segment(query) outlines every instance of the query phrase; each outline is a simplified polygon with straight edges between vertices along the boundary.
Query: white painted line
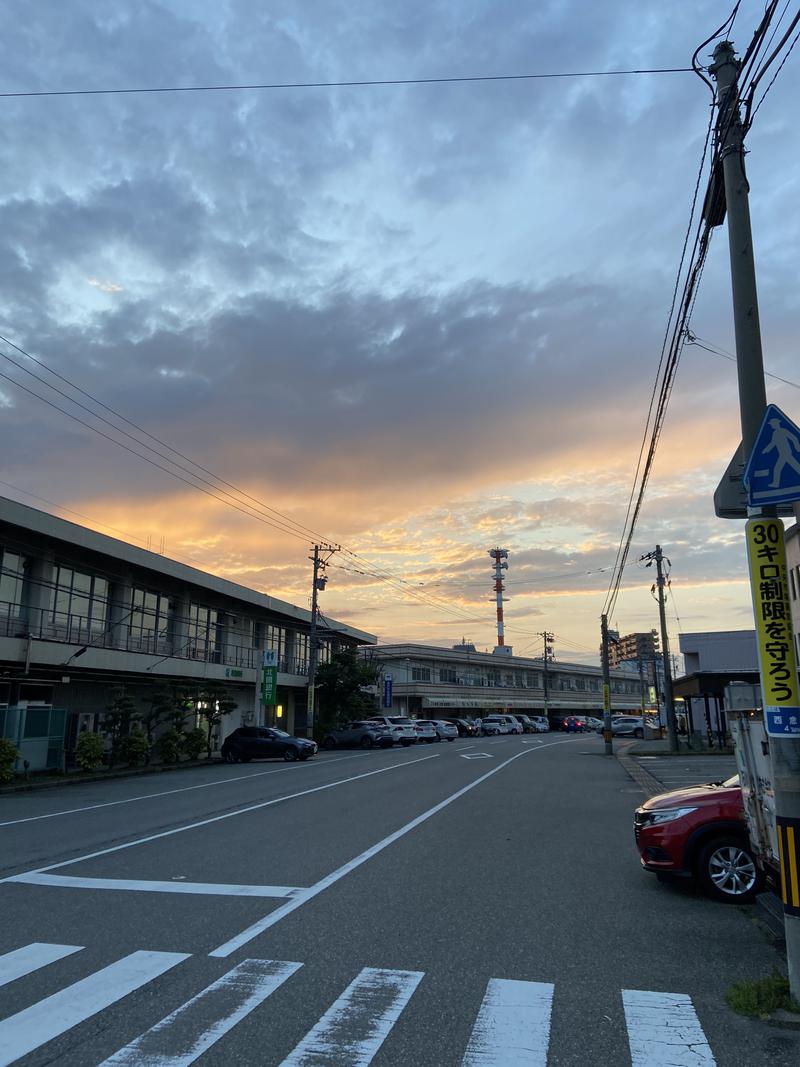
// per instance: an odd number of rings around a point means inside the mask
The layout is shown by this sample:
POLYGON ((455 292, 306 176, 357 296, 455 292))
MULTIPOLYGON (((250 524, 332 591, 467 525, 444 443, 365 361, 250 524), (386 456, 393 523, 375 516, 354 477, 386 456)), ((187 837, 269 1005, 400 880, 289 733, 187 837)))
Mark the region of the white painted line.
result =
POLYGON ((296 887, 207 883, 195 883, 180 881, 160 881, 61 876, 35 872, 11 877, 7 881, 11 882, 63 888, 156 892, 165 893, 266 898, 289 898, 302 891, 296 887))
POLYGON ((167 952, 137 951, 44 999, 0 1022, 0 1067, 5 1067, 90 1018, 188 958, 188 954, 167 952))
POLYGON ((245 960, 133 1041, 103 1062, 99 1067, 187 1067, 192 1064, 223 1036, 262 1003, 303 965, 299 963, 264 960, 245 960))
POLYGON ((554 744, 562 744, 566 741, 558 741, 542 747, 523 749, 398 829, 307 889, 301 891, 292 899, 209 953, 210 956, 226 957, 267 929, 275 925, 292 912, 331 886, 468 792, 522 756, 538 752, 554 744))
POLYGON ((10 983, 21 977, 70 955, 82 950, 83 946, 77 946, 41 943, 33 943, 24 947, 8 952, 0 957, 0 986, 10 983))
POLYGON ((492 754, 483 752, 476 752, 474 753, 464 753, 460 754, 461 758, 470 759, 490 758, 494 758, 492 754))
MULTIPOLYGON (((134 847, 190 830, 202 827, 290 800, 315 793, 428 760, 438 758, 438 754, 433 754, 428 756, 399 763, 328 783, 252 805, 246 806, 224 814, 197 821, 165 831, 150 835, 128 842, 21 873, 26 875, 39 874, 134 847)), ((0 885, 20 876, 17 874, 0 880, 0 885)))
POLYGON ((0 822, 0 827, 4 827, 41 820, 81 813, 109 807, 144 801, 185 792, 225 785, 278 773, 295 772, 301 767, 323 767, 335 762, 362 757, 360 752, 346 756, 327 758, 319 762, 307 761, 288 767, 272 767, 268 770, 255 772, 215 781, 117 800, 105 802, 49 813, 0 822))
POLYGON ((689 996, 685 994, 627 990, 623 990, 622 995, 632 1062, 632 1067, 714 1067, 715 1061, 689 996))
POLYGON ((423 977, 423 972, 387 970, 364 968, 283 1063, 280 1067, 320 1067, 324 1065, 345 1064, 349 1067, 367 1067, 372 1061, 423 977))
POLYGON ((554 986, 548 983, 498 979, 491 979, 488 984, 461 1067, 546 1067, 551 1024, 551 1017, 554 986))

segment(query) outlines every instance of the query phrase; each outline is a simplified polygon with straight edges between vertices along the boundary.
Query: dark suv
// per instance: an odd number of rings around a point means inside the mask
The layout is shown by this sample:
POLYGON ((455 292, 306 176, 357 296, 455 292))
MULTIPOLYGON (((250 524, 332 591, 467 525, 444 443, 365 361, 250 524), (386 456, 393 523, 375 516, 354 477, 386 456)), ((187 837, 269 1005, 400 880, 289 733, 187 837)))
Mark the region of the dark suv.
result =
POLYGON ((280 729, 261 727, 241 727, 234 730, 223 742, 221 752, 223 759, 230 763, 245 762, 255 759, 282 757, 285 761, 306 760, 317 753, 317 746, 315 742, 303 738, 295 737, 280 729))
POLYGON ((764 879, 749 841, 738 775, 723 782, 684 788, 651 797, 634 813, 634 829, 642 867, 663 877, 671 875, 694 877, 708 894, 718 900, 741 904, 752 899, 761 890, 764 879))

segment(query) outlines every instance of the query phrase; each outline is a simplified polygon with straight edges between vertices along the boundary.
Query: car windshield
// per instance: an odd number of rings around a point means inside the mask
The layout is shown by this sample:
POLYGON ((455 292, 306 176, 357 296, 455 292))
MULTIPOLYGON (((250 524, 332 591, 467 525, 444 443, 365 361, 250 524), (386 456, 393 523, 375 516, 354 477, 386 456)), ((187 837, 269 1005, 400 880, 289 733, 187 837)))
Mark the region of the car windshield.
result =
POLYGON ((280 729, 274 728, 271 732, 273 736, 284 737, 290 737, 291 735, 287 732, 280 729))
POLYGON ((388 720, 392 723, 398 725, 412 725, 412 721, 408 718, 404 717, 392 717, 388 720))

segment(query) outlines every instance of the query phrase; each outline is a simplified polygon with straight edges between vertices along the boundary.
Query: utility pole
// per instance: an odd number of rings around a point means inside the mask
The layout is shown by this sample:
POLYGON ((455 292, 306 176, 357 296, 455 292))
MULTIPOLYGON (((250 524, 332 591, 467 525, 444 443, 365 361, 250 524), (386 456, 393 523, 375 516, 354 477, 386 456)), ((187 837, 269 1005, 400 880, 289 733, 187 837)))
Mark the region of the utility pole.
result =
POLYGON ((605 754, 613 755, 613 740, 611 716, 611 689, 610 676, 608 619, 606 614, 601 614, 601 659, 603 682, 603 730, 605 754))
MULTIPOLYGON (((663 571, 664 556, 660 545, 657 545, 655 550, 640 557, 640 562, 647 561, 646 567, 650 567, 655 561, 657 570, 657 580, 653 588, 657 588, 661 634, 661 652, 664 674, 664 700, 667 723, 668 738, 671 752, 676 754, 679 750, 672 681, 672 671, 665 608, 665 589, 666 581, 663 571)), ((657 670, 655 656, 654 665, 657 686, 657 670)))
POLYGON ((327 579, 323 573, 330 556, 338 550, 338 546, 320 545, 315 544, 313 557, 309 557, 313 564, 311 616, 309 640, 308 685, 305 731, 308 738, 312 737, 315 723, 315 679, 318 660, 317 620, 318 616, 318 592, 325 589, 327 579), (325 557, 321 557, 320 552, 328 553, 325 557))
POLYGON ((544 631, 539 634, 543 638, 544 644, 543 667, 544 708, 544 713, 547 718, 549 712, 549 663, 552 656, 554 635, 552 632, 544 631))
MULTIPOLYGON (((756 441, 767 404, 748 194, 749 188, 744 165, 744 130, 739 113, 738 82, 741 65, 729 40, 717 44, 709 71, 716 80, 718 105, 717 140, 723 171, 729 242, 743 456, 749 457, 756 441)), ((786 868, 796 868, 800 846, 800 737, 770 735, 769 745, 777 827, 796 843, 793 856, 781 855, 782 881, 787 882, 786 868)), ((785 934, 790 991, 795 999, 800 999, 800 908, 790 903, 787 894, 783 892, 785 934)), ((782 539, 783 528, 773 507, 747 509, 750 520, 761 518, 782 539)), ((767 680, 762 659, 761 679, 762 691, 766 693, 767 680)), ((791 623, 789 619, 786 625, 788 642, 792 642, 791 623)), ((790 679, 796 689, 797 677, 790 679)))

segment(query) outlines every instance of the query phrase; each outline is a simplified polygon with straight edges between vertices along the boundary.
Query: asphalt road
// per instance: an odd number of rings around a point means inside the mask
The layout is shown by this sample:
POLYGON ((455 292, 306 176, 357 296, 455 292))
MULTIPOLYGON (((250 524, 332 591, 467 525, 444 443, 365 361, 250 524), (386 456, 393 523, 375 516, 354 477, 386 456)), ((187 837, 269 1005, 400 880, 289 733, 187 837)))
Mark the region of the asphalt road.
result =
POLYGON ((0 1065, 170 1064, 359 1065, 382 1067, 511 1067, 540 1064, 604 1067, 720 1064, 724 1067, 795 1067, 800 1061, 800 1033, 735 1017, 724 1004, 724 991, 735 980, 769 975, 779 959, 745 909, 716 904, 683 887, 667 887, 639 870, 632 834, 632 810, 642 796, 616 761, 604 757, 600 738, 552 736, 468 740, 380 752, 333 752, 303 764, 253 763, 5 796, 0 801, 0 1065))

